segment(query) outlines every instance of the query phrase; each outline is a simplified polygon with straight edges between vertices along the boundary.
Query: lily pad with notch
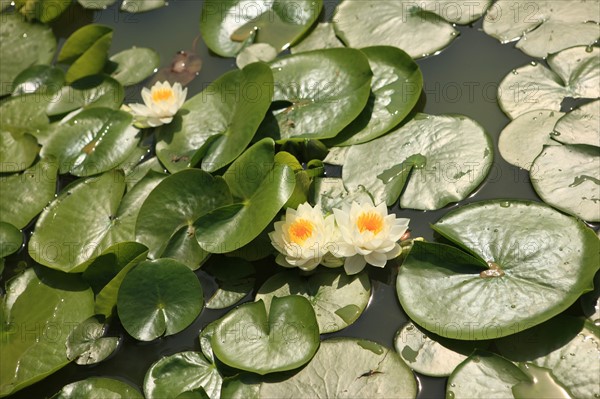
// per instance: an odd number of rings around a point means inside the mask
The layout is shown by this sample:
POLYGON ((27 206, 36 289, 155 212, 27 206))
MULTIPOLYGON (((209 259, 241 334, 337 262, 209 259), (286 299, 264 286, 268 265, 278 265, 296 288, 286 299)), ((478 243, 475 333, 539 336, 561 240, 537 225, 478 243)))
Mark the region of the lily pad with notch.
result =
POLYGON ((591 290, 594 275, 600 267, 600 242, 594 232, 579 220, 565 215, 541 203, 516 200, 495 200, 469 204, 450 212, 432 226, 435 231, 458 246, 415 241, 398 274, 396 288, 401 305, 411 319, 425 329, 447 338, 467 340, 483 340, 515 334, 515 328, 528 328, 544 322, 566 309, 584 293, 591 290))
POLYGON ((315 25, 313 30, 296 45, 292 46, 290 50, 292 54, 308 51, 330 48, 339 48, 344 47, 344 44, 337 38, 334 30, 333 23, 327 22, 320 22, 315 25))
POLYGON ((596 100, 589 103, 585 104, 563 116, 556 124, 552 134, 552 138, 557 141, 564 144, 583 144, 600 147, 600 100, 596 100))
POLYGON ((348 150, 342 172, 343 182, 349 193, 365 190, 371 195, 375 204, 385 202, 390 207, 400 197, 400 207, 424 210, 434 210, 467 197, 485 178, 492 164, 493 150, 490 138, 478 123, 464 116, 436 115, 417 114, 410 122, 384 136, 363 144, 353 146, 348 150), (382 154, 383 147, 387 151, 382 154))
POLYGON ((153 74, 160 64, 160 57, 158 53, 152 49, 141 47, 133 47, 122 51, 114 55, 109 58, 109 64, 105 67, 114 79, 124 86, 130 86, 141 82, 153 74))
POLYGON ((234 305, 244 298, 253 290, 255 281, 255 269, 252 263, 240 258, 220 257, 216 259, 211 259, 211 263, 206 266, 203 270, 215 278, 218 286, 217 290, 206 303, 206 309, 222 309, 234 305))
POLYGON ((117 398, 142 399, 143 397, 139 391, 132 385, 116 379, 101 377, 92 377, 71 383, 65 386, 56 394, 51 399, 66 399, 89 398, 97 397, 100 398, 117 398))
POLYGON ((89 365, 98 363, 102 361, 112 354, 117 348, 120 341, 120 337, 104 337, 107 326, 99 321, 95 316, 82 322, 75 328, 71 332, 66 342, 67 352, 67 356, 70 360, 74 360, 76 364, 83 365, 89 365))
POLYGON ((296 270, 279 272, 266 280, 256 294, 255 301, 263 301, 268 309, 273 298, 279 298, 291 295, 300 295, 306 297, 314 308, 321 334, 338 331, 354 323, 366 308, 371 295, 371 284, 368 276, 365 272, 352 276, 348 276, 343 272, 326 270, 322 270, 306 277, 300 276, 296 270))

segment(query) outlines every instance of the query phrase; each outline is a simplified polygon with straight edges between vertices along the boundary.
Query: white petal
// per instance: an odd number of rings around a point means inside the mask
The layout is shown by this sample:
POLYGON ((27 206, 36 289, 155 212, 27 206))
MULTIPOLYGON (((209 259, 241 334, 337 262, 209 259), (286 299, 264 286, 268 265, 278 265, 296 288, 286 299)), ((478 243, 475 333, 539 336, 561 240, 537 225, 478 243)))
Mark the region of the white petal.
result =
POLYGON ((353 256, 345 259, 344 267, 346 274, 351 275, 356 274, 362 271, 366 265, 366 262, 363 256, 359 255, 353 256))
POLYGON ((389 251, 385 254, 388 260, 389 259, 393 259, 397 257, 401 254, 402 250, 402 249, 398 243, 395 243, 395 245, 393 249, 389 251))
POLYGON ((383 268, 387 262, 387 258, 386 254, 377 252, 373 252, 365 256, 365 261, 374 266, 383 268))
POLYGON ((276 263, 281 266, 289 268, 291 268, 296 267, 288 263, 283 255, 279 254, 276 258, 276 263))
POLYGON ((154 102, 152 99, 151 91, 147 88, 143 88, 141 94, 144 102, 147 107, 151 107, 154 102))

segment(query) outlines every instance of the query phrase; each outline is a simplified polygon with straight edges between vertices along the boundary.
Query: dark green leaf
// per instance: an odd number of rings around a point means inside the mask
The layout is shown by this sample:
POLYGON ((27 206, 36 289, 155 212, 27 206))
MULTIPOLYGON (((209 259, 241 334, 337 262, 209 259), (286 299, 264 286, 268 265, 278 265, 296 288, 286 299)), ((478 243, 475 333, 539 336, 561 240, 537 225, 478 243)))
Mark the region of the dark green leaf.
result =
POLYGON ((67 357, 71 360, 75 360, 75 363, 82 365, 88 365, 95 364, 104 360, 116 350, 120 340, 118 337, 102 337, 105 333, 105 325, 100 323, 94 316, 81 323, 72 331, 68 338, 66 343, 67 351, 67 357))
POLYGON ((52 98, 53 94, 59 91, 64 84, 65 80, 64 72, 60 68, 47 65, 33 65, 20 73, 13 82, 13 90, 12 95, 15 96, 23 94, 35 93, 52 98))
POLYGON ((9 255, 18 251, 21 247, 23 243, 23 233, 16 227, 9 223, 4 222, 0 221, 0 258, 3 258, 9 255))
POLYGON ((69 86, 65 86, 56 94, 54 99, 48 105, 46 109, 47 114, 51 116, 61 115, 75 110, 79 108, 105 107, 113 109, 117 109, 120 107, 125 95, 124 90, 120 83, 110 77, 101 75, 91 76, 79 80, 69 86))

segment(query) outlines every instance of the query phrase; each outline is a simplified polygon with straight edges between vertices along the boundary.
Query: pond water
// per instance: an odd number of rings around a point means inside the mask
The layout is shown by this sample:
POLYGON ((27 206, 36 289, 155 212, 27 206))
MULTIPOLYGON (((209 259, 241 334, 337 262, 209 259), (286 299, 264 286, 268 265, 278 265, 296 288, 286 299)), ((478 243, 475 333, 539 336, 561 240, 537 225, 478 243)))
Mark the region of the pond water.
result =
MULTIPOLYGON (((423 73, 424 89, 418 106, 421 111, 431 114, 463 114, 479 122, 494 139, 495 159, 490 175, 475 194, 461 203, 498 198, 537 199, 526 172, 508 164, 500 157, 497 147, 499 133, 509 120, 502 112, 496 102, 497 83, 510 71, 533 60, 511 45, 503 45, 483 32, 481 20, 471 26, 459 27, 460 35, 450 46, 438 55, 417 61, 423 73)), ((115 5, 100 12, 74 12, 61 19, 60 31, 69 32, 84 20, 114 26, 114 37, 111 54, 133 46, 150 47, 161 53, 161 66, 168 66, 178 50, 191 50, 194 40, 198 35, 202 2, 195 0, 176 0, 161 9, 142 14, 121 14, 115 5), (65 24, 72 23, 71 29, 65 24)), ((40 398, 50 396, 68 383, 92 376, 109 376, 124 380, 141 387, 145 373, 152 363, 163 356, 186 350, 199 350, 198 333, 205 325, 223 315, 225 311, 204 309, 198 319, 189 327, 179 334, 149 342, 139 342, 132 339, 114 322, 109 335, 120 335, 123 339, 120 349, 108 360, 93 366, 79 366, 71 364, 44 380, 15 394, 14 398, 40 398)), ((368 308, 355 324, 333 335, 367 338, 393 348, 393 338, 396 332, 408 319, 400 307, 394 290, 395 269, 389 266, 384 270, 371 269, 374 291, 368 308)), ((195 50, 204 63, 197 78, 189 84, 188 97, 193 96, 226 71, 235 68, 235 60, 220 58, 211 54, 200 39, 195 50)), ((411 235, 433 239, 430 225, 459 203, 431 213, 395 209, 399 216, 411 218, 411 235)), ((418 376, 420 387, 419 398, 443 398, 446 379, 418 376)), ((202 271, 198 271, 207 299, 217 287, 202 271)), ((322 20, 330 19, 337 1, 326 1, 322 20)), ((139 86, 129 90, 125 103, 139 101, 139 86)), ((276 266, 266 264, 260 267, 263 277, 276 270, 276 266)), ((440 180, 445 178, 444 171, 440 171, 440 180)), ((7 263, 7 272, 14 267, 7 263)))

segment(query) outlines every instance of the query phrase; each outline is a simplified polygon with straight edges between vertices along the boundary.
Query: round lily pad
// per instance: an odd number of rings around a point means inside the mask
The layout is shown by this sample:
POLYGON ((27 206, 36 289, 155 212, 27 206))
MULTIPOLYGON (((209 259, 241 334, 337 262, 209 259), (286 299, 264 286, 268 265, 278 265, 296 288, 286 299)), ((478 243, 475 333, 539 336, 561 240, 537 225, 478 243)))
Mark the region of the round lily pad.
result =
POLYGON ((292 295, 302 295, 309 300, 315 311, 321 334, 338 331, 355 322, 365 309, 370 299, 371 287, 370 281, 366 273, 350 276, 338 271, 321 270, 307 277, 300 276, 296 270, 292 270, 279 273, 271 277, 259 288, 255 300, 263 300, 267 309, 274 298, 292 295))
POLYGON ((547 204, 587 221, 594 222, 600 221, 600 148, 595 146, 579 145, 546 146, 532 164, 531 183, 538 194, 547 204))
POLYGON ((566 97, 581 98, 595 98, 600 97, 600 47, 574 47, 548 57, 549 70, 544 65, 535 62, 513 70, 500 83, 498 90, 498 101, 503 111, 512 119, 532 110, 547 110, 560 111, 562 102, 566 97))
POLYGON ((554 140, 558 141, 564 144, 585 144, 600 147, 600 100, 595 100, 582 106, 563 116, 556 124, 552 135, 554 140))
POLYGON ((13 81, 13 90, 12 95, 14 96, 23 94, 36 93, 47 96, 51 98, 53 94, 60 90, 65 81, 64 72, 60 68, 47 65, 34 65, 22 71, 13 81))
POLYGON ((571 392, 572 397, 583 398, 594 398, 600 396, 600 387, 597 382, 600 374, 600 364, 598 360, 600 349, 598 342, 600 338, 600 330, 589 321, 565 315, 560 315, 540 325, 496 341, 496 345, 501 355, 515 362, 528 362, 540 367, 550 370, 553 376, 557 381, 571 392))
POLYGON ((54 133, 50 135, 41 152, 42 156, 55 156, 58 160, 60 173, 70 173, 77 176, 90 176, 105 172, 112 169, 124 161, 127 157, 137 146, 139 139, 139 130, 131 125, 132 119, 131 115, 123 111, 100 107, 84 110, 66 121, 54 126, 54 133))
POLYGON ((394 340, 395 349, 410 368, 424 375, 445 377, 450 375, 458 365, 462 362, 477 348, 481 348, 485 349, 489 344, 488 342, 474 341, 465 341, 453 340, 441 337, 421 329, 416 325, 410 322, 399 330, 394 340))
POLYGON ((188 351, 161 358, 149 368, 144 379, 144 394, 147 399, 175 398, 182 393, 202 388, 211 399, 219 399, 221 391, 222 378, 215 365, 208 362, 201 353, 197 352, 188 351))
POLYGON ((109 61, 114 64, 114 71, 111 71, 111 76, 124 86, 128 86, 136 84, 142 81, 154 73, 160 64, 160 57, 158 53, 152 49, 140 47, 134 47, 120 52, 110 57, 109 61))
POLYGON ((3 343, 0 347, 0 356, 2 363, 0 370, 0 396, 6 396, 38 381, 68 364, 69 360, 66 355, 65 343, 72 328, 93 315, 94 298, 92 290, 78 276, 61 273, 41 267, 31 267, 7 282, 6 293, 1 299, 3 327, 0 331, 0 337, 3 343))
POLYGON ((403 308, 412 320, 427 330, 444 337, 466 340, 481 340, 505 336, 546 321, 567 308, 583 293, 592 289, 593 277, 600 267, 600 242, 593 231, 581 222, 540 203, 515 200, 495 200, 469 204, 449 213, 432 226, 435 231, 461 248, 456 248, 448 245, 416 241, 399 271, 397 281, 397 293, 403 308))
POLYGON ((217 358, 224 363, 235 368, 263 375, 269 373, 295 369, 305 364, 313 357, 319 346, 319 329, 313 308, 307 299, 301 296, 294 295, 281 298, 274 298, 267 309, 263 301, 243 304, 227 314, 216 323, 214 333, 211 337, 211 346, 217 358))
POLYGON ((246 148, 252 139, 271 102, 273 90, 273 80, 271 71, 264 63, 254 63, 241 70, 232 71, 225 74, 210 85, 203 91, 186 102, 170 124, 162 126, 159 134, 160 140, 156 146, 157 156, 169 171, 173 173, 196 164, 202 159, 202 169, 212 172, 224 167, 236 159, 246 148))
POLYGON ((92 377, 69 384, 63 387, 56 395, 51 398, 56 399, 98 398, 131 399, 142 399, 143 397, 137 389, 129 384, 116 379, 100 377, 92 377))
POLYGON ((95 364, 102 361, 112 354, 117 348, 120 341, 120 337, 104 337, 106 326, 98 321, 95 316, 81 323, 74 329, 73 329, 66 342, 67 352, 67 357, 71 360, 75 360, 75 363, 82 365, 88 365, 95 364))
POLYGON ((118 109, 121 105, 125 96, 124 89, 120 83, 111 77, 102 75, 96 75, 80 79, 68 86, 63 86, 61 90, 54 96, 47 106, 46 111, 48 115, 53 116, 65 114, 80 108, 105 107, 113 109, 118 109))
POLYGON ((386 46, 378 46, 360 49, 368 58, 373 75, 371 83, 371 94, 367 105, 355 120, 351 123, 329 143, 340 146, 358 144, 372 140, 386 133, 401 122, 413 108, 419 99, 423 83, 421 71, 411 57, 403 51, 394 47, 386 46))
POLYGON ((200 313, 203 305, 203 292, 199 280, 195 275, 186 265, 171 259, 160 259, 152 261, 145 261, 139 264, 125 276, 119 289, 117 303, 117 312, 125 330, 136 339, 146 341, 151 341, 163 335, 172 335, 181 331, 191 324, 200 313))
POLYGON ((13 13, 3 13, 2 17, 3 21, 0 25, 0 35, 3 39, 0 43, 0 81, 4 83, 0 86, 0 96, 10 94, 13 90, 11 83, 21 72, 32 65, 41 64, 48 64, 52 61, 56 47, 56 40, 50 27, 41 24, 25 22, 21 16, 13 13))
POLYGON ((434 1, 430 0, 417 2, 407 0, 372 2, 345 0, 337 7, 334 20, 334 25, 337 33, 347 46, 358 48, 381 45, 395 46, 405 51, 413 58, 418 58, 432 55, 449 45, 458 36, 458 31, 453 28, 452 23, 467 24, 479 18, 491 3, 490 0, 468 3, 447 0, 441 1, 434 1))
POLYGON ((231 203, 231 195, 224 179, 220 177, 213 177, 206 172, 196 169, 188 169, 169 176, 160 182, 150 193, 142 205, 137 218, 135 232, 136 240, 146 245, 149 249, 149 257, 155 259, 161 257, 174 257, 192 269, 197 269, 209 254, 199 246, 195 236, 196 230, 204 228, 202 224, 197 222, 198 218, 217 208, 231 203))
POLYGON ((272 111, 278 126, 278 132, 268 131, 270 135, 279 139, 302 138, 312 138, 321 139, 334 137, 361 113, 369 98, 372 74, 367 57, 360 50, 345 48, 332 48, 295 54, 280 58, 271 63, 275 84, 274 101, 284 104, 282 108, 272 111))
POLYGON ((372 397, 416 398, 417 393, 417 385, 414 375, 407 366, 395 352, 374 342, 360 339, 336 338, 323 341, 317 353, 307 366, 289 378, 281 381, 273 382, 265 382, 260 385, 259 398, 292 398, 301 397, 324 398, 338 397, 343 398, 372 397))
POLYGON ((284 0, 275 2, 263 0, 250 3, 239 0, 208 0, 204 2, 200 23, 200 31, 204 40, 209 48, 219 55, 226 57, 236 56, 248 43, 266 43, 271 45, 279 52, 285 50, 307 31, 317 19, 323 6, 322 0, 284 0))
POLYGON ((485 178, 492 164, 493 150, 490 139, 482 127, 474 121, 464 116, 434 116, 419 114, 408 123, 386 135, 364 144, 353 146, 348 151, 342 171, 342 176, 345 187, 350 193, 365 190, 370 194, 376 204, 385 202, 391 207, 400 196, 400 207, 427 210, 438 209, 452 202, 459 201, 467 197, 485 178), (380 150, 386 148, 385 154, 380 150))
POLYGON ((560 112, 549 110, 534 110, 522 114, 509 123, 502 131, 499 138, 498 145, 500 153, 505 160, 511 164, 524 169, 530 170, 534 160, 542 151, 545 145, 559 145, 556 141, 552 140, 553 136, 554 127, 557 121, 566 114, 560 112))
POLYGON ((23 233, 16 227, 9 223, 3 222, 0 221, 0 258, 3 258, 16 252, 20 249, 23 243, 23 233))
POLYGON ((291 53, 293 54, 306 51, 316 50, 330 48, 337 48, 344 47, 344 44, 337 38, 334 30, 333 23, 324 22, 319 22, 310 33, 299 42, 291 48, 291 53))
POLYGON ((483 24, 484 31, 489 35, 494 37, 503 43, 507 43, 518 40, 516 47, 532 57, 545 58, 550 54, 558 52, 564 49, 580 45, 593 45, 600 37, 598 8, 591 2, 582 1, 568 2, 537 0, 522 2, 517 2, 510 0, 499 0, 488 11, 483 24))

